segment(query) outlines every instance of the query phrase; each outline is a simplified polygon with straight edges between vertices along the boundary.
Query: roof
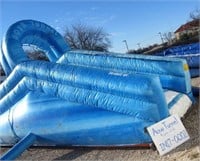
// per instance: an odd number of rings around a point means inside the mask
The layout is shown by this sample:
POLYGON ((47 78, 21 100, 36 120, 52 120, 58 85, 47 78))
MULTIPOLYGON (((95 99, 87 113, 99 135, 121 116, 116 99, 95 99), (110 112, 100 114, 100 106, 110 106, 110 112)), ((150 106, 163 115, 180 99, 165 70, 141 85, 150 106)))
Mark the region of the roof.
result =
POLYGON ((200 26, 199 25, 199 19, 198 19, 191 21, 185 24, 180 26, 175 32, 175 33, 180 32, 191 29, 192 28, 200 26))

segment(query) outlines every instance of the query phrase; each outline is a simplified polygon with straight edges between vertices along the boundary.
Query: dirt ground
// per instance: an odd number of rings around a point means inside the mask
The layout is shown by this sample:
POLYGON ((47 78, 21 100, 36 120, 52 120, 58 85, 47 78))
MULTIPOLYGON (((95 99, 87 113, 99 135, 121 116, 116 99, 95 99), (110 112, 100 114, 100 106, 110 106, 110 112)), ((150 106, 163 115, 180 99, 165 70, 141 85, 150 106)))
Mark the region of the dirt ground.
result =
MULTIPOLYGON (((57 148, 58 149, 52 148, 30 148, 23 153, 17 160, 32 160, 36 161, 45 160, 62 160, 85 161, 141 161, 191 161, 189 160, 196 161, 200 161, 200 127, 199 123, 200 115, 199 99, 197 99, 197 103, 192 106, 191 110, 183 120, 183 124, 184 124, 190 136, 190 140, 185 143, 181 145, 177 148, 164 156, 160 156, 157 151, 153 151, 152 149, 141 149, 123 148, 119 149, 115 148, 116 149, 102 149, 80 148, 73 149, 57 148)), ((200 86, 200 78, 192 79, 192 84, 196 86, 200 86)), ((2 154, 9 149, 7 148, 0 148, 0 154, 2 154)))

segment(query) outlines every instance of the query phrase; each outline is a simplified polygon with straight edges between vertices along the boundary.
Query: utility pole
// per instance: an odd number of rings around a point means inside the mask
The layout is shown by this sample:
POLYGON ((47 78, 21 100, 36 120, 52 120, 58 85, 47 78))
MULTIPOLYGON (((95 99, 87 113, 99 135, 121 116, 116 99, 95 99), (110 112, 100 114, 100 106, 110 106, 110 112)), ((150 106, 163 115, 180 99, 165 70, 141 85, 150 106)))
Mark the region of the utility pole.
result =
POLYGON ((126 46, 127 50, 128 53, 129 50, 128 45, 126 40, 121 41, 124 42, 126 46))
POLYGON ((163 44, 164 42, 161 32, 157 33, 159 34, 162 42, 163 44))

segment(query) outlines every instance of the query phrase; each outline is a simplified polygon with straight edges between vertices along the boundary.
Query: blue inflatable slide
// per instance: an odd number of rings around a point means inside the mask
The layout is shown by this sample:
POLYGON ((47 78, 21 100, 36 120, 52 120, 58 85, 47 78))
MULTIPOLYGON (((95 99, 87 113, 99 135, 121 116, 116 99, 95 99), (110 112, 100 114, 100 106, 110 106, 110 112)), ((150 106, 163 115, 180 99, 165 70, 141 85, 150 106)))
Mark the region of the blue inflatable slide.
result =
POLYGON ((157 56, 149 56, 122 54, 103 52, 76 50, 71 50, 67 43, 61 35, 52 28, 44 23, 32 20, 24 20, 11 25, 2 41, 1 50, 1 64, 7 76, 6 80, 0 85, 0 146, 9 146, 14 145, 10 150, 1 157, 1 160, 7 160, 14 159, 30 146, 122 146, 149 145, 153 142, 146 130, 147 127, 171 115, 176 114, 183 117, 191 105, 194 99, 191 90, 190 74, 187 62, 183 59, 157 56), (23 49, 23 45, 35 45, 44 51, 49 61, 30 60, 23 49))

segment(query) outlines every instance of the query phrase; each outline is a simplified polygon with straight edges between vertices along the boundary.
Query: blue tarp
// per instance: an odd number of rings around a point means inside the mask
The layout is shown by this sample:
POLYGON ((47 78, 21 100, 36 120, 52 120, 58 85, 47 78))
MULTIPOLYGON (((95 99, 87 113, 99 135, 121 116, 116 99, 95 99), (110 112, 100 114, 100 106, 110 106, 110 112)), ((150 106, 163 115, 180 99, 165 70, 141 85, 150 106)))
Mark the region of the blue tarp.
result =
POLYGON ((159 53, 154 54, 160 56, 174 57, 181 58, 182 58, 186 60, 188 64, 190 69, 191 77, 195 77, 200 76, 200 66, 199 68, 200 60, 200 44, 198 43, 191 43, 193 44, 181 45, 172 47, 165 50, 159 53))
POLYGON ((199 54, 200 52, 200 44, 198 43, 193 43, 191 44, 181 45, 172 47, 165 50, 161 52, 156 54, 157 55, 163 56, 174 55, 180 56, 181 54, 181 56, 188 55, 199 54))

